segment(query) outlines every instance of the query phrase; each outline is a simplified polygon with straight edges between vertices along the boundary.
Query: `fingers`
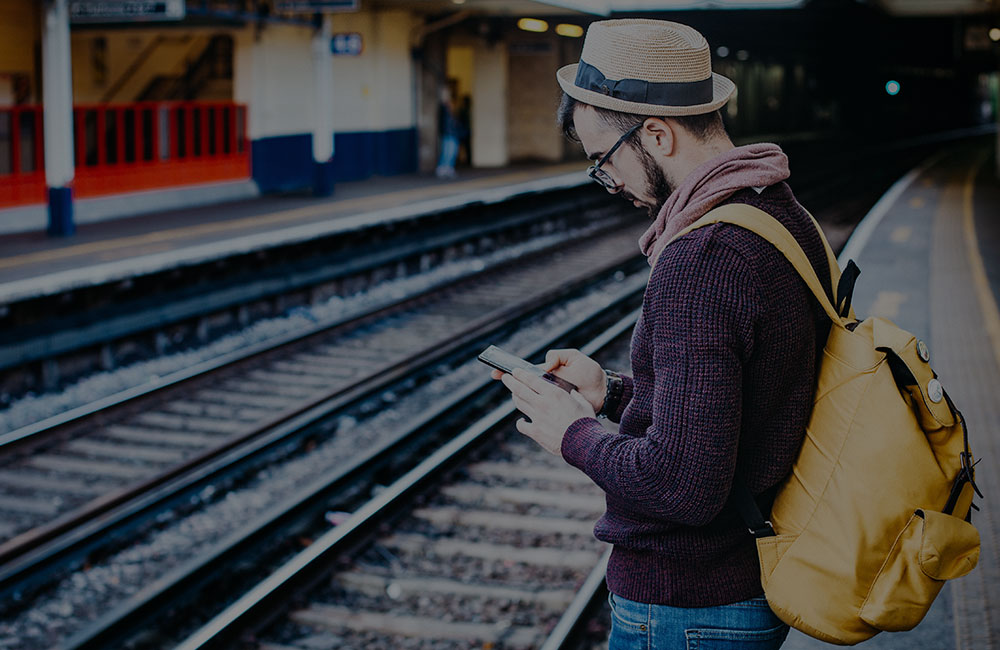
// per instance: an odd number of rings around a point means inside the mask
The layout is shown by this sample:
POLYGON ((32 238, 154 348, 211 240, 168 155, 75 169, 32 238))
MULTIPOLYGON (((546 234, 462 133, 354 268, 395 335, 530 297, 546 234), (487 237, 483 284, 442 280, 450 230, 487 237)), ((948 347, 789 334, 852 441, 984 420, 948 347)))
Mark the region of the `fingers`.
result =
POLYGON ((526 415, 533 421, 535 420, 535 409, 529 404, 515 395, 511 395, 515 408, 526 415))
POLYGON ((517 430, 521 433, 530 437, 533 437, 533 426, 526 418, 521 418, 516 421, 515 426, 517 430))
MULTIPOLYGON (((528 386, 517 378, 505 373, 501 380, 504 385, 510 390, 512 395, 515 399, 515 405, 519 399, 523 404, 533 404, 534 400, 538 398, 538 393, 533 390, 528 386)), ((523 411, 524 409, 519 406, 518 409, 523 411)))
MULTIPOLYGON (((536 393, 540 395, 552 395, 554 391, 563 391, 554 384, 541 377, 520 369, 513 370, 513 377, 531 389, 536 393)), ((530 396, 524 396, 530 399, 530 396)))

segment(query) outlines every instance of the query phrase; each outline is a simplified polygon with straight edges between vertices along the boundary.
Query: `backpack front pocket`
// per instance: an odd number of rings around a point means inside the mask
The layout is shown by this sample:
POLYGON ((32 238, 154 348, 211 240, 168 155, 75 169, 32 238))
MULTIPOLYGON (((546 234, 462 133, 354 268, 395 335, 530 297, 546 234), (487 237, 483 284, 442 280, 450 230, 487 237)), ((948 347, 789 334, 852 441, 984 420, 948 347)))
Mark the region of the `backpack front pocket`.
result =
POLYGON ((921 621, 946 580, 963 576, 972 570, 978 561, 980 540, 978 533, 972 525, 957 517, 933 511, 916 510, 894 543, 885 562, 876 576, 860 611, 860 616, 866 623, 885 631, 900 631, 912 629, 921 621))

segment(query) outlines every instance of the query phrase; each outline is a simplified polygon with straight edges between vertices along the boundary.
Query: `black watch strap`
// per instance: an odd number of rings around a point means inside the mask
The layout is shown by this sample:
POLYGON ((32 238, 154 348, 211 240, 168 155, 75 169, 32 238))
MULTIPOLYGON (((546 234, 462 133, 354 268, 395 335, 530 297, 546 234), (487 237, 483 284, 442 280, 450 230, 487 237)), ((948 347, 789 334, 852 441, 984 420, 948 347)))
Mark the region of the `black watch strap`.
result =
POLYGON ((624 382, 621 375, 612 371, 605 370, 606 378, 606 392, 604 402, 597 416, 607 418, 617 413, 619 407, 624 393, 624 382))

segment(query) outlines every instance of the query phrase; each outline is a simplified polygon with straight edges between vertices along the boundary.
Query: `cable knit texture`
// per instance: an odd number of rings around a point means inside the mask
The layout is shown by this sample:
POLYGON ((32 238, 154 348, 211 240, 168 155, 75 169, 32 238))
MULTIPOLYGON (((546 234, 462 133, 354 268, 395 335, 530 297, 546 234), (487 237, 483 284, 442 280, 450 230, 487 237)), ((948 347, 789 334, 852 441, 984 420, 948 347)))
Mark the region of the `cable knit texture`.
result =
MULTIPOLYGON (((685 607, 715 606, 739 601, 762 594, 755 543, 728 499, 736 467, 767 507, 773 498, 773 490, 789 473, 800 446, 812 404, 816 362, 829 330, 829 321, 790 263, 770 244, 754 233, 729 224, 715 224, 694 231, 666 246, 653 268, 631 344, 632 376, 626 378, 622 406, 612 419, 620 421, 619 434, 610 433, 594 418, 579 419, 568 428, 562 444, 563 458, 589 475, 607 494, 607 510, 595 527, 595 536, 615 545, 606 575, 611 592, 639 602, 685 607)), ((808 215, 783 181, 758 193, 750 188, 736 192, 722 203, 746 203, 773 215, 797 238, 821 279, 830 275, 822 243, 808 215)))

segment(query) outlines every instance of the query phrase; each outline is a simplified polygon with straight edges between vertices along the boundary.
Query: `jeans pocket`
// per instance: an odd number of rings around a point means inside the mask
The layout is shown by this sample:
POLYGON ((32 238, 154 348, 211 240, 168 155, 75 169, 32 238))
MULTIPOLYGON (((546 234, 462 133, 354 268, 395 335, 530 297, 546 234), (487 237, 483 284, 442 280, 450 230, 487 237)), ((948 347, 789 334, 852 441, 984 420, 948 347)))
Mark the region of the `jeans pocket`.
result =
POLYGON ((695 628, 685 630, 686 646, 687 650, 777 650, 783 643, 789 631, 789 626, 784 623, 772 628, 761 630, 745 630, 721 628, 695 628))
POLYGON ((638 629, 644 632, 648 629, 650 614, 650 605, 636 602, 609 594, 609 602, 613 619, 626 626, 638 629))
POLYGON ((617 597, 611 594, 608 599, 611 606, 611 630, 608 646, 609 650, 646 650, 650 647, 649 630, 649 605, 645 605, 617 597))

